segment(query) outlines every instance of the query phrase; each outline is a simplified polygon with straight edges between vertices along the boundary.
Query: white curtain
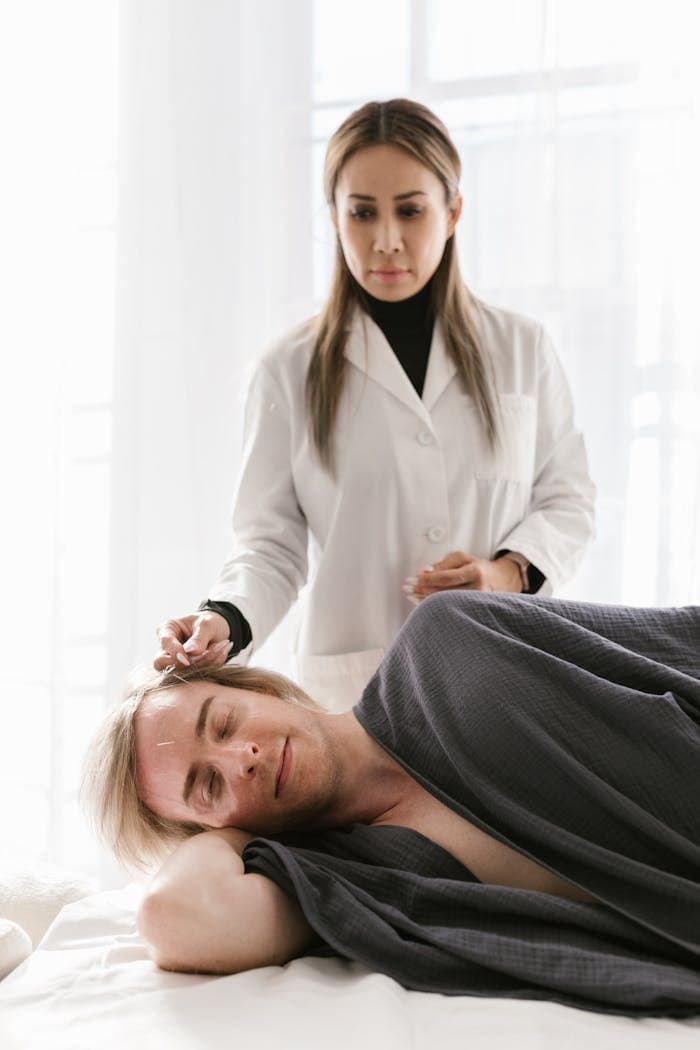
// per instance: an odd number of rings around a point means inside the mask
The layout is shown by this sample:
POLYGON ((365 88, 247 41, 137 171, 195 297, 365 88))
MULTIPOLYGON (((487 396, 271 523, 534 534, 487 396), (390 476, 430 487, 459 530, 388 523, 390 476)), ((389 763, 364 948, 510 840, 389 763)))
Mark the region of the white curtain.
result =
MULTIPOLYGON (((0 255, 7 300, 0 317, 3 477, 8 498, 0 553, 4 584, 0 778, 5 853, 62 861, 116 880, 85 831, 75 800, 80 757, 94 726, 133 663, 151 658, 159 619, 193 609, 217 571, 228 544, 228 516, 238 457, 243 393, 249 369, 273 336, 312 312, 325 293, 334 245, 319 186, 326 138, 348 112, 369 98, 409 95, 427 103, 446 120, 463 154, 465 209, 458 239, 465 277, 478 296, 542 319, 552 332, 569 375, 599 494, 597 540, 567 593, 592 600, 649 604, 700 601, 700 343, 695 303, 700 235, 696 4, 585 0, 366 0, 147 0, 28 0, 0 8, 0 97, 8 112, 0 255)), ((260 658, 284 666, 284 627, 260 658)))
POLYGON ((0 856, 61 859, 78 864, 93 848, 77 809, 76 787, 85 734, 105 702, 112 372, 114 340, 114 290, 117 115, 117 5, 113 2, 29 0, 0 5, 0 125, 3 130, 0 188, 0 269, 3 296, 0 314, 0 471, 3 489, 0 553, 0 630, 5 654, 0 667, 0 856))
POLYGON ((311 84, 309 4, 269 0, 258 3, 124 0, 121 21, 122 97, 118 239, 118 336, 116 360, 111 663, 115 680, 136 660, 153 655, 156 624, 165 617, 192 611, 218 573, 228 543, 230 502, 235 479, 243 393, 249 367, 272 337, 311 310, 310 267, 297 264, 297 246, 306 243, 310 194, 306 145, 311 84))

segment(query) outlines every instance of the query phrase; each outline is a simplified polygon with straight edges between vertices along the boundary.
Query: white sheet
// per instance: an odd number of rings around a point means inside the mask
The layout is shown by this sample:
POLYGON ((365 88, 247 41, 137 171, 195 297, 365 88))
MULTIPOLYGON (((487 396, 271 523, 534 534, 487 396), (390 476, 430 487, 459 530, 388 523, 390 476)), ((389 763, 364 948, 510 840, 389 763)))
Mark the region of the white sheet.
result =
POLYGON ((168 974, 154 967, 134 926, 139 887, 93 895, 64 908, 32 956, 0 984, 0 1047, 4 1050, 184 1050, 225 1047, 248 1047, 260 1050, 451 1050, 487 1047, 491 1050, 692 1050, 700 1048, 700 1018, 682 1021, 612 1017, 541 1002, 453 997, 406 991, 391 979, 337 959, 299 959, 283 968, 270 967, 230 977, 168 974))

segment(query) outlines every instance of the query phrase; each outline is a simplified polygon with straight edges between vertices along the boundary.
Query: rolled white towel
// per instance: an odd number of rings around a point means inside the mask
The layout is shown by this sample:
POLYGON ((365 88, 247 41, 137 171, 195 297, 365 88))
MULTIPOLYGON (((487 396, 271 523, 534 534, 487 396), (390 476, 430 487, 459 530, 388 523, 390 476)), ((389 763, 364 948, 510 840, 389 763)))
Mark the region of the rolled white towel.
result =
POLYGON ((23 863, 0 861, 0 917, 18 924, 29 936, 34 948, 64 905, 80 899, 94 892, 97 888, 89 878, 81 873, 64 869, 59 866, 43 862, 23 863))
POLYGON ((5 918, 0 918, 0 980, 7 976, 18 964, 28 957, 32 950, 32 942, 27 932, 17 923, 5 918))

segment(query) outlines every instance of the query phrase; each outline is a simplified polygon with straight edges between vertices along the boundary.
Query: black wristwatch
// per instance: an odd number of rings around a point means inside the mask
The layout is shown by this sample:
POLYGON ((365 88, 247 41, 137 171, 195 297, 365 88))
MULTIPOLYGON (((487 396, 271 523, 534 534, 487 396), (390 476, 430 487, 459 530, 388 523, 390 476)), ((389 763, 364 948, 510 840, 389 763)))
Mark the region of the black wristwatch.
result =
POLYGON ((217 613, 225 619, 229 627, 229 636, 232 643, 229 658, 237 654, 252 641, 252 633, 248 622, 238 608, 231 603, 205 599, 198 607, 200 611, 212 611, 217 613))

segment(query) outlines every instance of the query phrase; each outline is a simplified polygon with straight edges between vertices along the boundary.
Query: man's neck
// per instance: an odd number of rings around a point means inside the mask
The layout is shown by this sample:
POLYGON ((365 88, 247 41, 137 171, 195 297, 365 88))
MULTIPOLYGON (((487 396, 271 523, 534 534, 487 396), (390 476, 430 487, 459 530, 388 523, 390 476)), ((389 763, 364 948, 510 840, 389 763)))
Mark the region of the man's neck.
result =
POLYGON ((351 711, 338 715, 330 716, 329 728, 340 759, 340 770, 335 802, 329 813, 329 821, 326 826, 343 826, 352 823, 374 824, 384 819, 400 803, 410 785, 415 783, 400 765, 382 748, 374 740, 359 723, 351 711))

